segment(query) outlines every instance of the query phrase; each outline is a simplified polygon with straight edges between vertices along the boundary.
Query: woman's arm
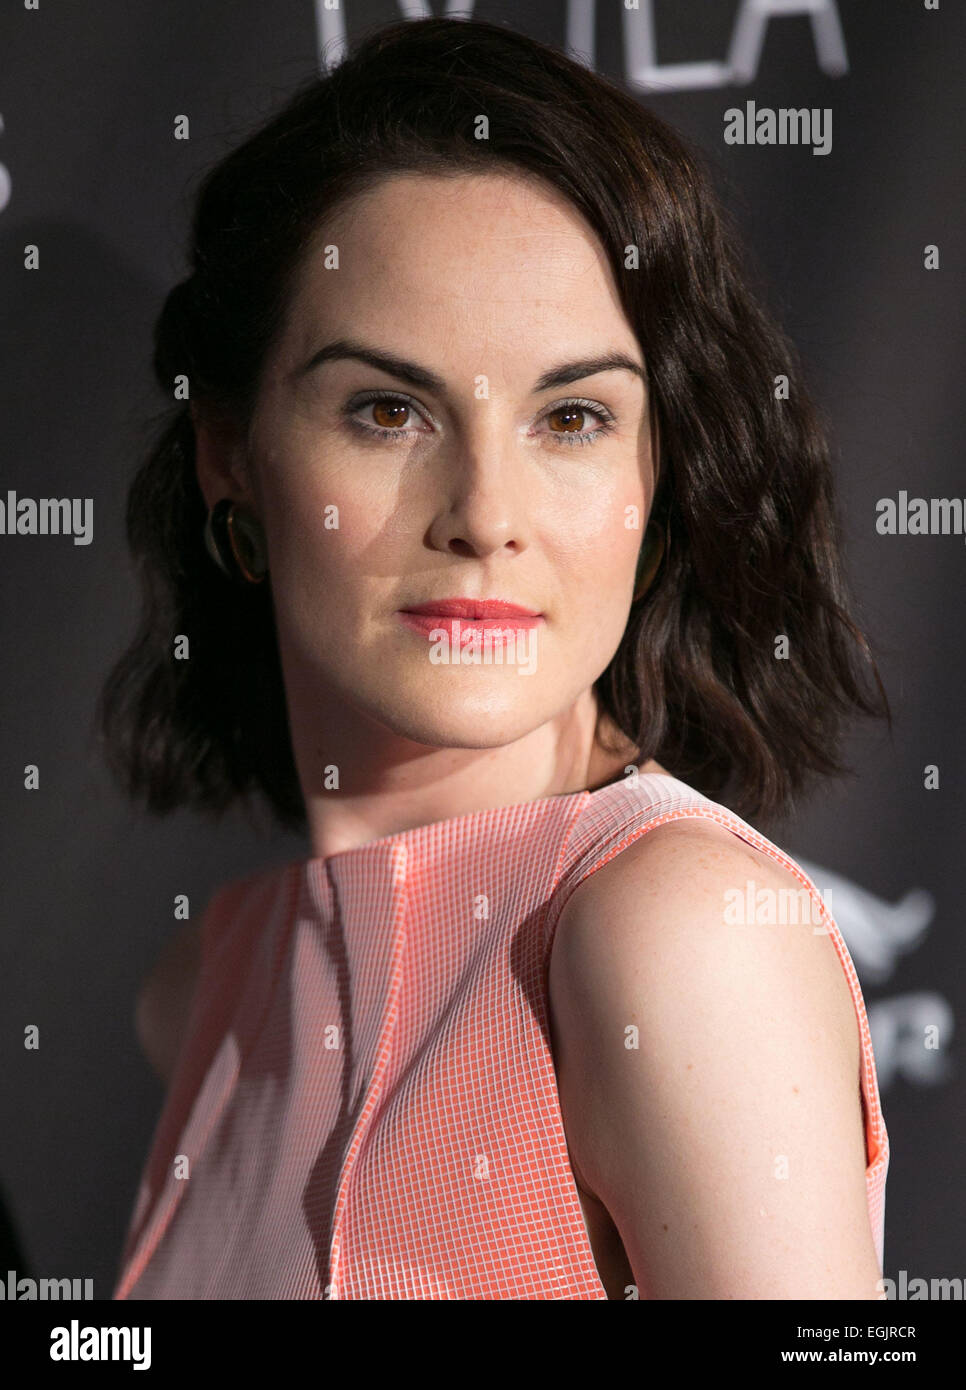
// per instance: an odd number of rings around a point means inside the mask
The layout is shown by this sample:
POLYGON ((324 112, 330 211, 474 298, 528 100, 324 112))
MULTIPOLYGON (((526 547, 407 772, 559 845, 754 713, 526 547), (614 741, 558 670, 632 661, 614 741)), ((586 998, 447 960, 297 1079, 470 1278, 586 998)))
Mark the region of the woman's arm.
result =
POLYGON ((865 1135, 859 1086, 860 1050, 855 1008, 834 944, 809 923, 729 925, 725 914, 727 889, 801 889, 796 878, 714 822, 688 820, 665 824, 647 833, 579 885, 560 915, 550 960, 550 1002, 555 1061, 565 1127, 576 1174, 607 1208, 622 1238, 641 1296, 654 1299, 875 1299, 880 1275, 867 1207, 865 1135))

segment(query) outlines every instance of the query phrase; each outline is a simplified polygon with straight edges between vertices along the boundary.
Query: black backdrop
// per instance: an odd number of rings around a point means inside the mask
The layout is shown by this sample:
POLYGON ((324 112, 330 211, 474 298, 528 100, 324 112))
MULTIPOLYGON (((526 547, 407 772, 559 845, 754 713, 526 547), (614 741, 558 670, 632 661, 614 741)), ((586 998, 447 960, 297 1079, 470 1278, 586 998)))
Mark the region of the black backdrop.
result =
MULTIPOLYGON (((346 0, 336 12, 310 0, 174 0, 153 7, 120 0, 9 2, 0 18, 0 283, 4 420, 0 496, 92 498, 93 534, 85 546, 64 535, 0 535, 2 884, 0 1184, 13 1224, 0 1266, 38 1277, 94 1277, 96 1297, 110 1297, 123 1233, 162 1097, 133 1037, 135 988, 172 927, 173 894, 187 891, 196 914, 216 883, 306 851, 300 841, 258 837, 238 816, 214 830, 185 814, 154 823, 125 806, 107 777, 90 730, 95 694, 135 619, 135 592, 122 534, 126 486, 148 438, 145 421, 162 406, 149 378, 150 326, 167 286, 181 274, 189 181, 260 121, 295 83, 373 23, 431 12, 428 6, 346 0), (190 116, 190 141, 172 138, 177 114, 190 116), (28 1026, 39 1027, 40 1048, 23 1046, 28 1026), (37 765, 39 786, 24 785, 27 766, 37 765)), ((623 81, 706 151, 771 290, 772 305, 799 344, 816 394, 832 425, 853 586, 897 716, 893 738, 871 729, 851 739, 855 779, 826 787, 779 837, 826 891, 865 988, 892 1151, 887 1191, 885 1272, 891 1278, 966 1276, 962 1153, 966 1137, 957 1021, 964 1008, 960 871, 964 857, 963 610, 964 534, 880 534, 877 503, 907 495, 963 500, 963 108, 966 7, 954 0, 816 0, 778 18, 750 0, 641 0, 635 12, 618 3, 478 3, 461 12, 508 21, 541 39, 579 48, 586 61, 623 81), (725 111, 750 101, 761 107, 831 110, 832 147, 725 143, 725 111), (938 267, 926 268, 926 246, 938 247, 938 267)))

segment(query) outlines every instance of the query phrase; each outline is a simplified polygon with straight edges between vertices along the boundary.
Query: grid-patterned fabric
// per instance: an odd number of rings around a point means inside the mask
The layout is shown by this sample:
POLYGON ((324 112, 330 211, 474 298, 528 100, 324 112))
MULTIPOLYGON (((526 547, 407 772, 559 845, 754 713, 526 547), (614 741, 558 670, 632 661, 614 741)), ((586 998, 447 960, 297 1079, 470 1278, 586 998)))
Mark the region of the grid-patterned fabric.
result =
MULTIPOLYGON (((341 853, 270 868, 223 885, 211 898, 202 923, 202 964, 186 1038, 156 1130, 128 1230, 114 1299, 607 1299, 589 1240, 567 1151, 548 1030, 547 971, 554 926, 566 899, 581 881, 654 825, 686 816, 711 817, 792 871, 821 905, 816 888, 795 862, 736 816, 674 778, 648 773, 600 788, 462 815, 388 836, 341 853)), ((888 1146, 863 998, 846 944, 820 905, 852 993, 860 1035, 869 1215, 881 1269, 888 1146)))

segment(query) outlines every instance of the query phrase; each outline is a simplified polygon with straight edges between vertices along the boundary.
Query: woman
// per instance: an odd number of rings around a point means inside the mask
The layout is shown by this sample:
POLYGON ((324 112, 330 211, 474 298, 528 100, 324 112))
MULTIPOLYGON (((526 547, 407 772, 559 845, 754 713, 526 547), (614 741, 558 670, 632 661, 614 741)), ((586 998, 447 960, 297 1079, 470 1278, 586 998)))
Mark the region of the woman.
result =
POLYGON ((205 179, 194 220, 191 276, 170 293, 156 329, 155 374, 180 403, 131 490, 129 531, 147 595, 142 628, 105 688, 101 721, 124 786, 158 812, 189 804, 216 813, 258 791, 280 825, 307 833, 309 856, 223 885, 166 951, 139 998, 139 1036, 169 1087, 123 1250, 115 1298, 876 1298, 888 1151, 863 1000, 844 942, 804 872, 744 818, 777 818, 813 774, 833 774, 842 716, 888 710, 862 635, 848 616, 835 545, 828 452, 791 348, 748 291, 706 177, 674 133, 616 86, 527 37, 488 23, 428 19, 384 27, 323 81, 314 80, 205 179), (734 913, 737 901, 780 904, 779 913, 734 913))

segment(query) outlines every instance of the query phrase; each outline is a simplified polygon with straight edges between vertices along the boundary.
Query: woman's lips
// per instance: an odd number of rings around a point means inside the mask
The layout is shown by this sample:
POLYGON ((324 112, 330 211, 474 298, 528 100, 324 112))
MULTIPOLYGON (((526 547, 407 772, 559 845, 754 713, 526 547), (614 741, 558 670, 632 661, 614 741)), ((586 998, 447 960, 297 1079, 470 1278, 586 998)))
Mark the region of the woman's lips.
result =
POLYGON ((407 605, 402 612, 420 615, 435 615, 464 618, 472 620, 480 619, 510 617, 530 617, 535 618, 541 616, 539 612, 507 600, 495 598, 471 599, 473 598, 455 597, 433 600, 420 604, 407 605))
POLYGON ((526 631, 537 627, 544 622, 541 614, 508 601, 495 599, 475 600, 453 598, 428 602, 399 611, 398 617, 410 629, 428 637, 441 631, 452 641, 461 640, 463 633, 490 634, 490 641, 501 641, 499 634, 508 632, 512 635, 521 630, 526 631))

